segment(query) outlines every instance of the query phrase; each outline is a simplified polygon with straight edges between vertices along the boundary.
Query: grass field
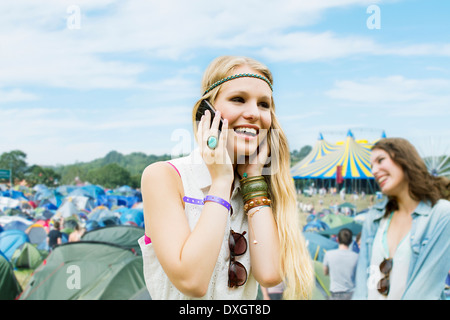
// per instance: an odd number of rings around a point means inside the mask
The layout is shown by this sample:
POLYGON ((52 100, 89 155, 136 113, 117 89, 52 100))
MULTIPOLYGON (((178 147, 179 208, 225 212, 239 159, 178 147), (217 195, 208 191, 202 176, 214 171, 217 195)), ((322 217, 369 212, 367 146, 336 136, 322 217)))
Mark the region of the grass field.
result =
MULTIPOLYGON (((324 209, 327 209, 336 204, 341 204, 345 202, 348 202, 356 206, 356 212, 362 211, 372 205, 371 200, 375 197, 372 195, 366 195, 363 199, 361 196, 354 200, 353 195, 347 194, 342 201, 339 194, 334 195, 328 194, 322 196, 318 195, 314 195, 310 197, 303 194, 299 194, 301 195, 297 195, 297 199, 298 203, 308 204, 312 204, 316 213, 320 212, 324 209)), ((306 217, 310 214, 299 209, 301 225, 306 224, 306 217)))

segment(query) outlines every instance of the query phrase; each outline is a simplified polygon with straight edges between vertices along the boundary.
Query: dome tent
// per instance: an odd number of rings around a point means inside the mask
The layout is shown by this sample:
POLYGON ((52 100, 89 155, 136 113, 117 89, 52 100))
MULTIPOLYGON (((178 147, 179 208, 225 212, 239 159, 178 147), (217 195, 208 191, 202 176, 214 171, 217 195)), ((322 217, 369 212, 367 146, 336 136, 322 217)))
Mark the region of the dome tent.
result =
POLYGON ((87 242, 83 241, 64 244, 56 247, 45 262, 37 269, 20 296, 20 300, 120 300, 133 298, 145 285, 143 274, 143 268, 142 257, 135 255, 132 251, 116 245, 98 242, 87 242))
POLYGON ((12 230, 3 231, 0 235, 0 251, 2 251, 4 255, 7 259, 11 259, 16 249, 20 247, 24 243, 29 241, 28 237, 26 233, 20 230, 16 230, 12 229, 12 230))
POLYGON ((138 255, 141 255, 141 251, 138 243, 138 239, 144 235, 144 228, 127 225, 118 225, 116 226, 108 226, 100 228, 90 231, 86 232, 81 238, 82 241, 92 241, 105 242, 114 244, 119 245, 126 248, 134 250, 138 255))
POLYGON ((1 287, 0 294, 0 300, 13 300, 19 295, 22 290, 16 278, 11 264, 6 256, 0 251, 0 289, 1 287))
POLYGON ((20 268, 35 269, 41 264, 47 254, 47 251, 39 251, 35 246, 28 242, 23 243, 18 249, 16 249, 11 259, 11 261, 16 268, 20 268))

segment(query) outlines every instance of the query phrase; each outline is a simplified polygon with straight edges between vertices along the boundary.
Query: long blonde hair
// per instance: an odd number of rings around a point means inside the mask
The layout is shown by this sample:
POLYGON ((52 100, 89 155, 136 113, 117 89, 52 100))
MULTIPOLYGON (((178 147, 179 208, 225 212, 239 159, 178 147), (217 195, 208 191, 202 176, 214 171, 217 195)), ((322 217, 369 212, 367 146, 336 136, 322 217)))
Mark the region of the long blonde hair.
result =
MULTIPOLYGON (((275 115, 275 105, 272 97, 271 111, 272 121, 268 136, 270 146, 276 146, 271 149, 272 164, 276 165, 275 172, 266 176, 272 201, 272 208, 277 226, 281 252, 280 259, 281 273, 286 285, 284 299, 307 299, 311 297, 315 281, 312 261, 309 254, 304 237, 301 233, 297 208, 295 187, 290 172, 290 153, 287 139, 275 115)), ((273 84, 273 78, 271 72, 266 66, 255 60, 247 57, 221 56, 212 61, 204 73, 202 84, 202 94, 215 82, 231 75, 234 69, 240 66, 245 65, 261 73, 273 84)), ((207 99, 213 104, 222 86, 218 86, 206 94, 195 104, 192 115, 195 133, 197 129, 195 115, 202 99, 207 99)))

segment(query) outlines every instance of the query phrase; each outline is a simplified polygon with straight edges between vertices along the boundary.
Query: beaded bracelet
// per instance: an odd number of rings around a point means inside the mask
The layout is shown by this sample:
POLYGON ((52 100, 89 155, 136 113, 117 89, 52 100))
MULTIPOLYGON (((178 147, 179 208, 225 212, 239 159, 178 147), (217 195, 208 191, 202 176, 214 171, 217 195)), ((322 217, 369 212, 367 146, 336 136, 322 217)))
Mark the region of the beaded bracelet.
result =
POLYGON ((270 207, 271 201, 269 198, 265 197, 255 197, 257 198, 253 198, 245 203, 244 206, 244 210, 246 214, 250 209, 251 209, 258 206, 265 205, 269 205, 270 207))

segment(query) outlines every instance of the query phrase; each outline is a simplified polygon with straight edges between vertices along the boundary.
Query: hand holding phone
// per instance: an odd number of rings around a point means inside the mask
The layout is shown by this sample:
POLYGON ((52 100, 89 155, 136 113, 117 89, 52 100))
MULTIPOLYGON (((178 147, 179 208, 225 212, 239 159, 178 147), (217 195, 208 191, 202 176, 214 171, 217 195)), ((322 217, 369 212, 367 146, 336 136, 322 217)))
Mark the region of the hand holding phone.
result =
MULTIPOLYGON (((211 114, 211 120, 210 127, 212 124, 213 120, 215 116, 215 110, 214 108, 208 100, 202 100, 199 107, 198 107, 196 115, 196 121, 198 122, 200 121, 202 116, 205 114, 206 110, 209 110, 211 114)), ((223 120, 223 119, 221 118, 219 123, 218 130, 219 131, 218 133, 219 137, 222 130, 223 120)))
POLYGON ((200 151, 210 173, 212 181, 225 181, 231 185, 234 178, 234 172, 231 160, 227 148, 227 134, 220 135, 222 130, 227 131, 228 127, 227 121, 215 116, 218 115, 212 105, 206 100, 202 100, 196 112, 196 120, 198 124, 197 139, 200 145, 200 151), (211 137, 217 137, 217 143, 215 148, 208 145, 209 141, 211 137), (202 123, 202 117, 207 110, 211 113, 204 118, 202 123))

